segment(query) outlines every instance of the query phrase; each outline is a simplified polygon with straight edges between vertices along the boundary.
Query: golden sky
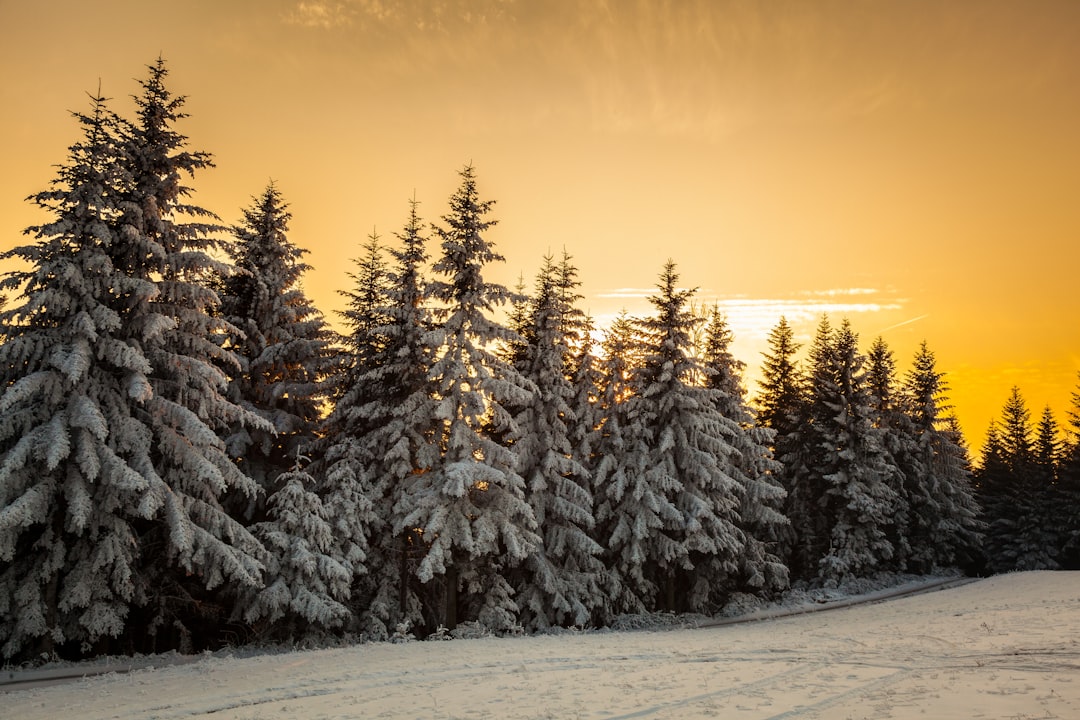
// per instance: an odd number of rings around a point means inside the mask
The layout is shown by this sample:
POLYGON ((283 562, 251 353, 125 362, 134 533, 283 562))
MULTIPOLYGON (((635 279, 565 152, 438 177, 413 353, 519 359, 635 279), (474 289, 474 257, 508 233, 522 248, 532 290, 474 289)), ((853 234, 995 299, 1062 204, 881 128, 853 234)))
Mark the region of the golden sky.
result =
POLYGON ((951 400, 975 450, 1015 384, 1036 416, 1049 403, 1063 423, 1080 362, 1080 4, 1071 0, 842 1, 434 0, 186 0, 0 0, 0 243, 6 248, 22 241, 21 229, 44 219, 22 198, 44 188, 79 132, 67 111, 86 109, 97 84, 125 115, 147 65, 163 54, 171 71, 171 90, 188 96, 190 147, 214 153, 218 167, 195 178, 195 201, 235 223, 243 206, 273 178, 292 206, 292 241, 311 250, 307 292, 329 317, 339 308, 351 260, 373 228, 388 239, 403 226, 414 191, 425 219, 438 220, 466 162, 476 165, 481 195, 497 200, 492 238, 509 261, 490 276, 512 286, 521 272, 531 281, 545 253, 569 250, 579 266, 588 310, 603 321, 623 307, 640 313, 665 260, 672 257, 703 303, 717 301, 727 310, 753 391, 766 333, 784 313, 807 344, 822 312, 851 319, 865 346, 881 333, 906 372, 918 343, 926 339, 951 383, 951 400))

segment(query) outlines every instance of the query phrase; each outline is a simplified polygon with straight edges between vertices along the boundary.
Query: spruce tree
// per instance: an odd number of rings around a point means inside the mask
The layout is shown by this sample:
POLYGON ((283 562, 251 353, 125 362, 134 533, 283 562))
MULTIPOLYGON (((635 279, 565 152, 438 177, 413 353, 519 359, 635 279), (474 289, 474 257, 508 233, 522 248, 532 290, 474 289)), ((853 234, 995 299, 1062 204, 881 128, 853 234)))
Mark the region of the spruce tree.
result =
POLYGON ((385 536, 387 517, 384 507, 377 506, 382 489, 376 487, 377 468, 383 457, 384 448, 375 448, 367 441, 382 421, 372 415, 386 389, 379 381, 386 358, 387 339, 383 332, 387 324, 386 307, 389 284, 386 263, 378 234, 373 231, 362 246, 362 255, 355 260, 356 271, 348 274, 355 287, 341 293, 348 301, 346 309, 340 312, 347 331, 341 341, 343 353, 327 383, 333 402, 333 409, 323 422, 319 439, 314 445, 316 461, 311 472, 318 482, 318 493, 322 499, 337 543, 337 553, 353 575, 352 606, 355 616, 361 616, 370 599, 371 589, 367 578, 371 539, 385 536))
POLYGON ((741 376, 744 365, 729 350, 734 337, 723 313, 714 305, 705 329, 702 353, 706 387, 716 391, 715 405, 723 421, 721 428, 734 452, 725 468, 739 483, 743 490, 739 497, 739 526, 745 535, 745 548, 739 560, 738 589, 765 594, 787 587, 789 572, 782 559, 780 543, 790 528, 788 518, 782 513, 786 492, 776 477, 781 466, 774 460, 770 446, 775 435, 772 430, 756 424, 754 414, 746 401, 741 376))
POLYGON ((865 358, 857 349, 857 336, 846 320, 830 335, 826 351, 813 358, 812 395, 812 420, 817 427, 819 465, 815 465, 812 478, 818 492, 812 499, 827 523, 827 536, 819 539, 818 578, 828 584, 850 577, 862 577, 877 571, 891 569, 895 550, 888 537, 898 503, 893 477, 898 471, 885 450, 880 433, 872 424, 873 411, 864 368, 865 358))
POLYGON ((240 331, 228 340, 242 365, 229 381, 233 401, 265 420, 271 429, 238 427, 228 441, 230 453, 239 459, 240 468, 260 485, 263 493, 238 508, 242 521, 251 525, 270 553, 264 590, 244 593, 235 612, 250 623, 261 618, 280 627, 261 630, 265 638, 298 639, 307 629, 340 625, 347 614, 342 604, 349 596, 348 572, 330 553, 333 535, 325 524, 323 503, 315 492, 315 479, 300 469, 298 457, 314 439, 324 397, 320 381, 331 371, 330 333, 321 315, 306 297, 300 283, 309 266, 300 261, 306 252, 287 239, 290 215, 278 189, 271 183, 244 213, 244 222, 232 229, 236 239, 230 250, 238 271, 224 280, 221 311, 226 321, 240 331))
MULTIPOLYGON (((10 422, 4 444, 5 502, 9 544, 26 541, 25 529, 44 533, 30 557, 39 570, 21 578, 17 599, 19 626, 13 628, 4 652, 13 655, 30 641, 45 638, 45 650, 76 639, 85 651, 94 640, 126 634, 127 650, 194 648, 194 641, 211 642, 227 614, 219 587, 259 588, 265 551, 257 540, 222 509, 221 498, 229 490, 254 495, 258 486, 235 466, 220 435, 236 422, 260 426, 261 420, 227 400, 224 367, 237 365, 236 357, 221 345, 229 326, 216 316, 219 301, 206 280, 231 269, 208 254, 218 245, 211 213, 188 203, 183 177, 211 165, 208 154, 185 151, 186 138, 174 129, 184 101, 165 89, 166 68, 160 59, 143 82, 134 122, 115 118, 97 98, 93 121, 83 118, 87 141, 76 146, 53 189, 33 198, 55 221, 33 229, 39 246, 15 249, 37 269, 8 281, 8 288, 25 283, 27 303, 7 315, 8 334, 27 337, 41 331, 55 340, 54 346, 35 336, 30 345, 11 337, 3 350, 14 354, 4 400, 10 422), (32 468, 45 484, 34 489, 20 478, 32 468), (31 497, 52 507, 49 518, 32 511, 31 497), (48 493, 61 487, 65 499, 51 504, 48 493), (77 403, 77 409, 62 410, 61 402, 77 403), (49 448, 44 460, 33 455, 49 448)), ((27 570, 18 562, 7 569, 16 574, 27 570)))
POLYGON ((929 572, 933 560, 926 554, 933 551, 923 542, 918 549, 913 547, 914 537, 925 537, 924 529, 918 526, 928 524, 931 520, 921 523, 916 516, 920 513, 932 516, 936 514, 936 502, 932 497, 934 492, 928 485, 929 478, 916 448, 916 433, 912 422, 904 411, 904 400, 897 386, 895 355, 881 336, 874 340, 866 356, 867 367, 866 378, 871 408, 871 423, 878 433, 889 461, 898 471, 887 476, 896 497, 896 504, 888 538, 894 549, 893 562, 898 569, 910 569, 920 572, 929 572))
POLYGON ((788 495, 785 513, 792 524, 793 534, 788 555, 789 566, 796 577, 809 580, 817 578, 820 558, 828 551, 831 520, 823 510, 823 501, 826 485, 823 477, 828 446, 824 432, 831 412, 821 401, 822 389, 835 384, 832 371, 834 364, 833 328, 827 316, 822 316, 808 351, 808 368, 803 399, 784 415, 772 421, 788 422, 787 432, 778 431, 776 454, 783 467, 783 476, 788 495))
POLYGON ((972 566, 981 543, 979 509, 974 496, 969 459, 955 417, 945 414, 950 408, 947 402, 947 384, 942 373, 937 370, 935 357, 924 341, 916 354, 912 367, 906 377, 902 394, 908 417, 915 434, 916 453, 910 470, 918 473, 918 485, 907 479, 905 485, 912 511, 907 535, 911 551, 910 570, 929 573, 934 567, 972 566))
MULTIPOLYGON (((795 342, 793 330, 783 316, 768 335, 768 350, 764 355, 758 393, 755 400, 757 426, 773 432, 768 446, 778 466, 774 470, 775 478, 788 495, 783 506, 785 516, 790 518, 788 527, 780 533, 780 553, 787 563, 800 556, 796 551, 797 538, 801 536, 805 526, 789 513, 796 508, 797 498, 792 496, 797 477, 805 477, 805 468, 800 465, 806 458, 801 449, 801 421, 806 415, 806 381, 795 359, 800 346, 795 342)), ((796 561, 795 576, 806 575, 796 561)))
POLYGON ((485 234, 496 222, 487 218, 494 201, 480 200, 473 167, 467 165, 461 172, 462 184, 451 198, 449 213, 442 218, 445 225, 433 228, 443 251, 433 270, 444 279, 430 283, 430 295, 435 302, 434 319, 440 324, 443 341, 429 373, 439 401, 436 413, 441 457, 410 487, 410 509, 404 523, 421 531, 425 546, 416 574, 425 583, 440 577, 445 591, 443 625, 453 629, 460 615, 494 630, 505 631, 516 625, 517 606, 505 576, 541 545, 535 518, 526 498, 525 482, 517 472, 517 455, 506 443, 519 435, 506 406, 529 403, 535 389, 493 350, 493 344, 512 342, 516 334, 490 317, 496 308, 511 299, 507 288, 483 280, 484 266, 503 260, 485 234))
POLYGON ((266 422, 227 399, 227 377, 221 368, 238 368, 238 358, 222 344, 231 329, 220 317, 218 297, 207 284, 210 277, 230 274, 232 268, 211 255, 221 247, 216 216, 188 201, 192 192, 182 179, 213 165, 208 153, 186 151, 186 138, 173 127, 183 118, 184 96, 173 96, 164 85, 168 72, 161 58, 150 69, 136 102, 136 120, 123 125, 120 145, 127 182, 120 199, 122 242, 113 246, 112 261, 117 268, 142 285, 140 289, 117 298, 125 341, 144 353, 152 368, 136 415, 150 433, 144 438, 154 449, 149 503, 164 521, 146 525, 139 543, 158 552, 142 554, 140 591, 146 599, 149 636, 162 627, 185 650, 197 637, 205 637, 227 614, 212 591, 226 583, 231 588, 260 587, 264 549, 244 527, 225 513, 220 498, 227 492, 255 495, 260 488, 234 464, 221 437, 241 424, 267 428, 266 422))
MULTIPOLYGON (((278 489, 277 476, 293 467, 297 454, 311 442, 320 417, 324 391, 319 382, 331 371, 331 336, 324 319, 303 292, 302 277, 311 267, 301 261, 307 251, 293 244, 287 236, 291 216, 279 190, 272 182, 243 213, 244 221, 233 229, 235 240, 229 249, 238 271, 224 281, 221 312, 225 320, 240 331, 229 343, 242 362, 241 368, 230 380, 231 399, 266 420, 273 431, 241 428, 230 440, 230 452, 240 459, 241 468, 270 495, 278 489)), ((248 517, 259 514, 253 510, 248 517)))
POLYGON ((344 603, 350 596, 352 572, 337 556, 335 539, 328 512, 314 489, 316 481, 302 466, 303 458, 298 455, 294 468, 278 475, 275 484, 278 488, 267 500, 266 519, 255 524, 252 530, 268 550, 266 586, 241 599, 238 610, 244 621, 254 626, 256 638, 265 641, 295 642, 343 625, 350 616, 350 611, 344 603))
POLYGON ((641 440, 645 453, 643 482, 677 509, 678 515, 649 541, 645 564, 653 583, 659 588, 658 607, 667 610, 705 611, 732 588, 746 540, 738 525, 739 498, 746 490, 732 474, 732 458, 736 452, 729 441, 730 424, 716 409, 717 392, 700 385, 706 372, 696 357, 691 338, 700 321, 688 308, 694 290, 679 289, 675 264, 669 260, 661 274, 657 294, 649 298, 657 313, 642 320, 644 358, 637 382, 641 393, 629 400, 647 432, 641 440))
POLYGON ((1060 511, 1062 516, 1063 545, 1059 562, 1064 569, 1073 570, 1080 569, 1080 389, 1071 393, 1071 401, 1068 413, 1067 437, 1063 445, 1059 474, 1060 511))
MULTIPOLYGON (((434 326, 426 302, 427 284, 423 272, 428 259, 426 234, 414 199, 403 231, 396 234, 400 246, 390 248, 392 263, 386 274, 381 306, 373 309, 373 316, 383 318, 383 325, 373 330, 383 339, 381 349, 358 367, 356 386, 368 388, 366 402, 357 408, 363 433, 353 436, 345 429, 334 433, 335 441, 344 447, 355 443, 357 452, 364 458, 362 483, 371 497, 373 512, 364 608, 362 612, 363 630, 368 637, 387 638, 400 624, 416 629, 440 622, 435 616, 425 617, 424 610, 434 604, 416 578, 417 566, 424 550, 420 529, 405 520, 412 511, 412 489, 439 459, 435 392, 429 376, 441 335, 434 326)), ((339 456, 339 450, 332 450, 330 456, 339 456)))
POLYGON ((601 400, 602 374, 599 361, 594 351, 595 343, 593 338, 594 326, 592 319, 587 317, 583 323, 581 337, 576 347, 571 349, 569 374, 573 395, 569 403, 576 421, 567 430, 573 457, 591 473, 597 459, 596 448, 599 441, 603 414, 603 407, 601 400))
POLYGON ((513 444, 518 458, 518 472, 526 483, 527 495, 543 541, 527 558, 522 568, 517 600, 527 627, 542 628, 554 625, 583 625, 589 623, 594 607, 601 605, 601 548, 589 535, 594 525, 593 502, 588 472, 574 455, 569 435, 577 419, 570 404, 575 393, 567 373, 570 365, 569 324, 573 301, 559 276, 560 270, 548 256, 539 274, 529 320, 528 342, 519 370, 536 387, 532 401, 523 406, 515 418, 521 438, 513 444))
POLYGON ((650 555, 656 546, 667 547, 675 543, 674 534, 681 520, 679 510, 664 493, 647 482, 645 441, 648 430, 643 424, 643 417, 632 410, 632 401, 639 391, 636 380, 641 360, 641 343, 636 324, 624 311, 612 323, 604 338, 600 404, 602 417, 595 452, 597 461, 593 473, 593 489, 596 506, 596 539, 605 548, 604 559, 607 568, 605 594, 607 603, 599 613, 603 622, 609 622, 618 614, 647 612, 653 609, 658 588, 651 572, 650 555))
POLYGON ((1050 407, 1046 406, 1043 411, 1035 431, 1033 454, 1033 462, 1039 483, 1045 485, 1053 485, 1057 483, 1059 469, 1062 453, 1062 446, 1060 440, 1060 431, 1056 420, 1050 407))
POLYGON ((980 471, 980 499, 987 525, 986 544, 987 561, 990 569, 997 572, 1060 568, 1057 558, 1059 548, 1052 525, 1050 504, 1052 487, 1038 471, 1030 413, 1018 387, 1014 387, 1003 408, 1001 418, 991 431, 980 471))
POLYGON ((19 258, 31 267, 6 275, 1 286, 20 293, 3 315, 4 340, 0 347, 3 382, 0 386, 0 638, 0 655, 7 659, 36 658, 69 648, 87 650, 102 638, 117 637, 129 628, 131 605, 138 600, 139 522, 155 515, 149 504, 151 449, 144 427, 133 415, 138 402, 148 391, 149 363, 143 354, 122 340, 122 319, 114 307, 115 294, 140 288, 112 265, 109 248, 122 241, 116 223, 123 173, 117 139, 119 122, 100 95, 93 97, 90 114, 74 113, 83 131, 48 189, 28 199, 52 218, 45 224, 27 229, 36 242, 6 251, 3 259, 19 258))

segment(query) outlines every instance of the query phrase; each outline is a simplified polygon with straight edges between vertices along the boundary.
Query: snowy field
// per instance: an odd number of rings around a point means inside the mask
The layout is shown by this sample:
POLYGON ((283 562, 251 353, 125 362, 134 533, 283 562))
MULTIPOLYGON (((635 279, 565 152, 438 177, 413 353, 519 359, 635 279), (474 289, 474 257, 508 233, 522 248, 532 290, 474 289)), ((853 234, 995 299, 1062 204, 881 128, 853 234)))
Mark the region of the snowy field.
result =
POLYGON ((521 638, 369 645, 354 648, 237 658, 206 656, 190 664, 89 678, 63 685, 0 694, 0 716, 6 720, 69 718, 306 718, 593 718, 604 720, 639 718, 817 718, 842 720, 848 718, 1080 718, 1080 573, 1018 573, 887 602, 742 624, 656 632, 597 632, 521 638))

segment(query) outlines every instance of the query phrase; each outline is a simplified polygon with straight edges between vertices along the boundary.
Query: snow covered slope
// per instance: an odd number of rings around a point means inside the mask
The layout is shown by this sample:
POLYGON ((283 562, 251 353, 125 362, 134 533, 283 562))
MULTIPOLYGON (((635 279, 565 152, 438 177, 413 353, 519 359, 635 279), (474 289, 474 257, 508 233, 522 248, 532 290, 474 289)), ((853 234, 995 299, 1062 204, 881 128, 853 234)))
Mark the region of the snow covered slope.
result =
POLYGON ((517 718, 755 718, 1080 718, 1080 573, 1035 572, 1001 576, 937 592, 829 612, 717 627, 659 632, 602 633, 360 646, 356 648, 226 659, 209 656, 190 664, 87 679, 66 685, 13 692, 0 696, 0 715, 9 720, 64 717, 95 718, 517 718))

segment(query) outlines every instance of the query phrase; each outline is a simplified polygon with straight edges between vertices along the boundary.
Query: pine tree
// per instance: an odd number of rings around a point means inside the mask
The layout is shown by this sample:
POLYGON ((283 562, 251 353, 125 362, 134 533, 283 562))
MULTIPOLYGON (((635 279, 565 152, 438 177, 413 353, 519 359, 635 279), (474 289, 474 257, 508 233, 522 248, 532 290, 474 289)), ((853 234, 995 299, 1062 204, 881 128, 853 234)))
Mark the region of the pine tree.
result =
POLYGON ((591 473, 597 459, 596 451, 603 419, 603 408, 601 401, 602 373, 594 349, 594 325, 591 318, 585 318, 577 347, 571 349, 569 374, 573 395, 569 403, 576 421, 568 428, 568 436, 573 457, 591 473))
POLYGON ((645 475, 646 463, 645 438, 649 431, 642 423, 643 417, 632 410, 632 400, 639 391, 636 380, 641 360, 641 343, 635 322, 623 311, 607 330, 603 344, 602 383, 599 403, 602 415, 596 447, 597 462, 593 471, 593 489, 596 506, 596 539, 605 549, 604 558, 607 569, 605 593, 607 604, 598 613, 605 624, 622 613, 642 613, 653 609, 658 588, 647 564, 652 548, 658 544, 666 546, 675 542, 672 537, 681 519, 678 509, 665 495, 647 482, 645 475))
POLYGON ((268 637, 297 640, 305 630, 340 625, 348 613, 341 603, 349 597, 349 583, 345 566, 328 554, 333 534, 324 525, 322 500, 314 493, 314 480, 297 466, 299 454, 313 441, 325 393, 319 381, 331 371, 330 333, 322 317, 306 297, 299 282, 309 267, 300 260, 306 252, 287 239, 289 214, 278 189, 271 183, 244 213, 244 222, 233 229, 236 240, 230 249, 238 272, 224 279, 221 311, 226 321, 240 331, 228 341, 241 360, 241 368, 230 380, 231 399, 265 420, 272 429, 238 427, 228 443, 242 470, 260 484, 263 492, 238 510, 270 552, 264 590, 244 593, 236 612, 249 622, 263 618, 282 627, 263 632, 268 637), (299 516, 303 512, 313 513, 310 520, 299 516))
POLYGON ((387 339, 383 331, 389 322, 386 313, 389 280, 379 236, 373 230, 362 247, 362 255, 355 260, 356 271, 348 274, 355 287, 341 293, 349 301, 346 310, 339 312, 348 331, 342 339, 344 357, 337 365, 327 382, 335 405, 321 427, 321 438, 313 445, 317 458, 312 471, 318 482, 318 494, 322 498, 337 544, 337 555, 350 570, 353 580, 352 594, 354 615, 360 616, 370 598, 371 588, 366 586, 372 539, 384 536, 387 521, 386 508, 377 505, 382 489, 376 487, 378 472, 385 448, 374 448, 368 440, 385 419, 372 416, 387 389, 381 381, 386 359, 387 339))
POLYGON ((679 512, 659 533, 649 538, 645 566, 661 593, 657 603, 662 609, 704 611, 732 588, 746 540, 738 525, 739 498, 746 490, 731 474, 731 459, 735 452, 728 439, 731 424, 715 409, 718 392, 701 386, 705 371, 695 356, 691 337, 700 320, 690 312, 689 301, 695 291, 679 289, 675 264, 669 260, 661 274, 657 294, 649 298, 657 314, 641 321, 645 357, 637 381, 641 393, 630 400, 647 431, 642 440, 645 454, 643 482, 679 512))
POLYGON ((819 579, 826 583, 840 582, 847 577, 862 577, 877 571, 890 569, 895 550, 888 537, 898 502, 892 477, 898 472, 884 449, 879 431, 872 426, 873 411, 863 366, 866 358, 857 349, 857 336, 846 319, 828 340, 827 351, 814 358, 812 385, 812 418, 818 429, 820 459, 814 480, 821 494, 813 498, 828 525, 827 543, 817 560, 819 579))
POLYGON ((518 601, 527 627, 542 628, 554 625, 583 625, 589 623, 594 607, 601 605, 601 548, 589 535, 594 525, 593 502, 588 471, 574 455, 569 433, 578 421, 570 404, 575 392, 568 376, 571 356, 568 331, 574 300, 567 287, 566 257, 559 268, 547 257, 537 279, 528 326, 528 340, 519 370, 537 388, 532 401, 524 405, 515 417, 521 438, 513 445, 518 457, 518 472, 526 482, 527 496, 544 542, 527 557, 520 574, 518 601))
POLYGON ((2 287, 22 293, 2 315, 5 337, 0 349, 3 382, 0 386, 0 628, 0 655, 8 659, 52 654, 67 645, 87 648, 101 638, 120 636, 128 627, 130 606, 137 600, 138 522, 154 514, 146 502, 150 485, 150 446, 137 433, 143 429, 132 408, 148 384, 149 364, 143 355, 120 339, 121 317, 112 306, 114 293, 132 289, 132 283, 112 265, 108 249, 121 240, 115 224, 119 211, 116 202, 123 179, 117 140, 118 121, 100 95, 93 97, 90 114, 74 113, 83 133, 48 189, 28 199, 52 217, 49 223, 26 230, 37 242, 7 251, 2 258, 20 258, 32 267, 6 275, 2 287))
POLYGON ((794 332, 783 316, 771 331, 768 340, 770 354, 765 354, 762 366, 762 378, 756 402, 758 408, 757 421, 759 425, 773 430, 776 434, 777 450, 781 450, 780 443, 793 431, 801 407, 805 400, 805 381, 794 358, 800 346, 794 341, 794 332))
POLYGON ((207 153, 186 151, 186 138, 173 128, 183 117, 184 97, 171 95, 165 86, 167 69, 160 58, 142 83, 142 93, 136 97, 137 119, 122 126, 120 146, 127 183, 120 197, 122 242, 114 245, 110 254, 115 267, 140 285, 138 289, 119 296, 117 304, 125 341, 142 352, 151 365, 148 386, 143 386, 136 416, 149 432, 139 436, 154 448, 149 505, 163 521, 146 525, 139 544, 156 550, 142 554, 140 594, 146 598, 149 636, 164 626, 182 648, 210 631, 227 613, 211 592, 225 584, 238 588, 260 586, 264 550, 255 538, 221 508, 222 493, 231 492, 255 495, 259 487, 232 462, 221 436, 240 424, 266 428, 264 421, 227 400, 227 378, 221 367, 236 368, 239 360, 221 343, 231 330, 220 317, 218 299, 206 279, 231 273, 231 267, 210 256, 220 245, 215 215, 187 201, 192 191, 182 179, 213 165, 207 153))
MULTIPOLYGON (((768 338, 769 351, 764 356, 759 392, 755 399, 757 414, 755 421, 758 426, 772 431, 772 438, 768 446, 777 465, 774 471, 774 477, 788 495, 783 508, 789 523, 787 529, 780 533, 780 554, 789 563, 800 555, 796 551, 797 537, 802 536, 806 525, 790 514, 797 504, 797 497, 793 497, 797 478, 806 476, 806 472, 800 463, 805 461, 805 455, 801 450, 801 421, 807 414, 806 381, 794 357, 800 348, 794 339, 794 332, 783 316, 771 331, 768 338)), ((807 573, 796 561, 794 575, 803 576, 807 573)))
POLYGON ((739 589, 762 593, 775 592, 787 586, 789 572, 780 555, 780 543, 790 529, 788 519, 782 514, 786 492, 776 477, 782 467, 774 460, 770 446, 775 435, 772 430, 756 424, 753 412, 746 402, 741 376, 744 364, 733 356, 730 350, 733 335, 722 312, 714 305, 705 330, 702 358, 705 374, 705 386, 718 391, 714 401, 719 414, 725 421, 723 427, 728 441, 735 451, 726 470, 736 479, 744 490, 739 497, 739 526, 745 535, 745 548, 740 558, 739 589))
POLYGON ((1058 477, 1058 469, 1061 461, 1062 447, 1059 437, 1060 433, 1057 422, 1050 407, 1046 406, 1041 414, 1039 422, 1036 428, 1033 451, 1033 461, 1038 482, 1043 485, 1051 485, 1056 484, 1058 477))
POLYGON ((15 604, 17 624, 5 628, 5 654, 11 656, 37 641, 46 652, 69 641, 85 652, 96 640, 126 635, 126 649, 192 648, 196 637, 213 640, 213 629, 228 615, 215 591, 225 584, 241 588, 259 588, 265 551, 256 539, 222 510, 221 496, 231 490, 254 495, 258 487, 234 465, 219 434, 233 423, 261 421, 225 398, 226 378, 219 366, 236 365, 236 358, 220 344, 229 327, 217 317, 217 297, 204 281, 230 269, 210 257, 216 225, 183 220, 213 217, 185 200, 191 191, 180 181, 210 164, 209 155, 185 151, 186 138, 174 130, 184 99, 172 97, 163 85, 167 70, 159 59, 136 98, 137 119, 130 122, 115 117, 97 97, 93 118, 82 116, 86 141, 75 146, 53 189, 32 198, 55 217, 53 222, 31 230, 40 243, 12 251, 36 268, 6 281, 8 289, 25 284, 26 304, 7 313, 5 408, 8 423, 3 439, 4 535, 0 547, 5 556, 35 533, 34 552, 19 552, 35 569, 20 561, 5 569, 4 586, 18 590, 0 601, 15 604))
POLYGON ((946 393, 948 389, 942 373, 937 370, 935 357, 924 342, 915 356, 912 368, 906 376, 903 392, 907 415, 915 434, 915 456, 904 472, 916 472, 917 485, 908 475, 905 485, 912 510, 909 530, 905 533, 912 550, 911 569, 927 573, 935 567, 972 566, 981 544, 979 509, 974 497, 969 459, 955 416, 943 414, 949 410, 946 393))
MULTIPOLYGON (((308 300, 301 285, 302 275, 311 268, 301 260, 307 251, 296 246, 287 237, 290 215, 280 192, 272 182, 244 213, 244 222, 233 229, 236 240, 230 249, 238 272, 225 279, 221 311, 226 321, 243 333, 230 339, 230 346, 242 361, 241 370, 230 380, 231 399, 265 419, 274 431, 241 428, 230 440, 230 453, 241 460, 241 468, 270 495, 278 489, 277 476, 290 470, 298 453, 312 441, 324 398, 320 382, 331 370, 330 333, 320 312, 308 300)), ((248 518, 259 514, 251 507, 248 518)))
MULTIPOLYGON (((805 380, 803 400, 796 403, 793 395, 781 408, 792 408, 779 417, 772 415, 774 423, 787 423, 786 432, 777 428, 776 454, 783 467, 782 473, 788 496, 785 512, 791 522, 794 534, 788 555, 789 566, 796 577, 803 579, 817 578, 820 558, 828 551, 832 522, 822 508, 826 485, 823 477, 826 459, 827 440, 824 434, 830 411, 821 401, 822 388, 835 384, 831 369, 834 365, 833 329, 827 316, 822 316, 808 352, 809 371, 805 380)), ((775 397, 776 390, 768 390, 764 398, 775 397)))
POLYGON ((1064 569, 1072 570, 1080 569, 1080 389, 1071 393, 1071 404, 1068 412, 1067 439, 1064 443, 1059 472, 1059 483, 1061 522, 1063 541, 1059 562, 1064 569))
POLYGON ((1018 388, 1014 386, 1003 408, 1001 418, 991 431, 980 472, 980 501, 988 528, 985 548, 990 569, 997 572, 1017 570, 1053 569, 1060 567, 1057 558, 1059 548, 1051 522, 1051 487, 1039 473, 1036 461, 1030 413, 1018 388))
POLYGON ((922 537, 923 533, 915 516, 920 512, 933 515, 936 509, 931 490, 927 485, 927 475, 916 447, 915 427, 903 409, 904 400, 897 388, 896 363, 892 351, 880 335, 874 341, 866 356, 867 365, 866 380, 871 408, 871 423, 878 433, 889 462, 898 471, 887 475, 891 488, 896 495, 896 504, 888 538, 894 549, 893 562, 898 569, 910 569, 928 573, 933 561, 926 554, 932 550, 923 543, 917 548, 913 547, 915 537, 922 537))
POLYGON ((384 325, 374 330, 384 341, 378 354, 367 359, 357 379, 357 386, 370 388, 367 401, 359 410, 365 429, 361 436, 340 435, 337 440, 356 444, 364 458, 364 483, 373 502, 373 540, 368 560, 369 600, 363 614, 363 630, 369 637, 386 638, 399 624, 420 629, 425 623, 424 608, 433 604, 416 581, 417 565, 423 551, 421 531, 405 520, 412 511, 412 487, 437 464, 439 456, 435 390, 428 376, 438 349, 439 332, 433 325, 425 297, 427 290, 423 270, 428 258, 426 237, 417 204, 413 199, 403 232, 395 234, 401 246, 389 250, 394 263, 387 273, 381 308, 374 309, 374 316, 384 317, 384 325))
POLYGON ((430 284, 430 295, 437 304, 433 316, 442 326, 442 347, 429 372, 438 396, 438 445, 443 449, 439 460, 410 487, 410 511, 404 523, 420 530, 426 545, 416 574, 425 584, 440 576, 446 590, 443 625, 452 629, 458 621, 458 591, 464 587, 463 615, 497 631, 514 627, 518 610, 505 576, 540 545, 533 513, 525 497, 525 483, 516 471, 517 457, 506 441, 517 437, 517 427, 505 407, 529 402, 534 388, 490 348, 496 343, 514 341, 514 333, 488 315, 511 298, 506 287, 484 281, 482 271, 487 264, 504 260, 485 235, 495 222, 486 218, 494 202, 480 200, 473 167, 467 165, 461 172, 462 184, 450 200, 450 211, 434 229, 443 253, 433 268, 443 279, 430 284))
POLYGON ((256 636, 263 640, 291 642, 343 625, 351 613, 345 604, 350 594, 352 572, 336 556, 334 535, 326 509, 315 491, 316 481, 301 465, 302 458, 298 456, 294 468, 279 475, 275 484, 278 488, 267 500, 267 519, 254 525, 252 530, 269 551, 265 586, 240 602, 244 621, 256 626, 256 636))

